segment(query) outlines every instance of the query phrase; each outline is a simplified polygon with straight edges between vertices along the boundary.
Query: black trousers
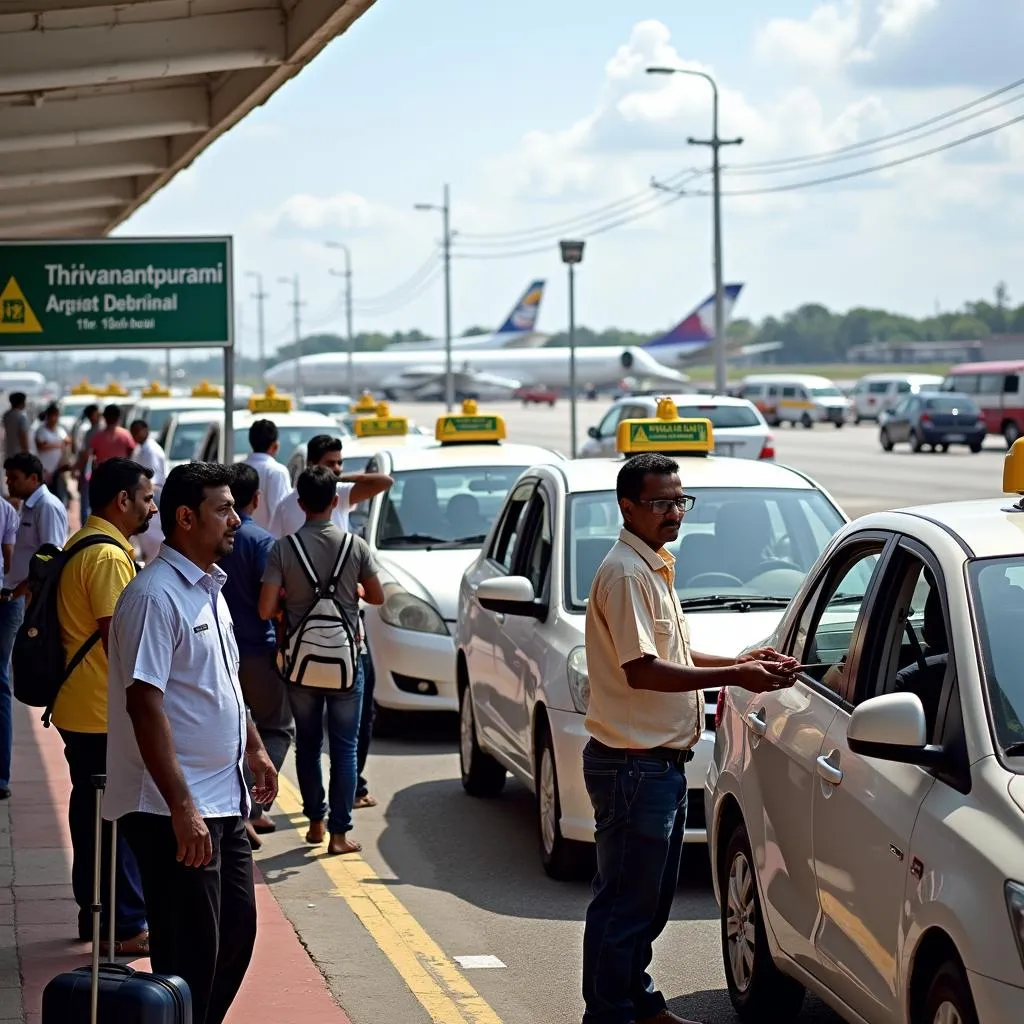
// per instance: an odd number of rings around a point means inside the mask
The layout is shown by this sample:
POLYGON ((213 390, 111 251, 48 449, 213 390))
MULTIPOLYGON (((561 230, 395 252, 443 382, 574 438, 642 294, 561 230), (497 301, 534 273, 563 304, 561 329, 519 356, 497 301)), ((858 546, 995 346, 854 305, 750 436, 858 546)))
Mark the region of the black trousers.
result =
POLYGON ((256 933, 256 911, 251 847, 240 816, 205 819, 212 838, 213 855, 209 864, 202 868, 187 867, 176 860, 177 845, 169 816, 135 813, 123 817, 119 824, 139 863, 149 922, 152 971, 180 976, 190 985, 193 1007, 193 1024, 221 1024, 239 990, 251 959, 256 933))

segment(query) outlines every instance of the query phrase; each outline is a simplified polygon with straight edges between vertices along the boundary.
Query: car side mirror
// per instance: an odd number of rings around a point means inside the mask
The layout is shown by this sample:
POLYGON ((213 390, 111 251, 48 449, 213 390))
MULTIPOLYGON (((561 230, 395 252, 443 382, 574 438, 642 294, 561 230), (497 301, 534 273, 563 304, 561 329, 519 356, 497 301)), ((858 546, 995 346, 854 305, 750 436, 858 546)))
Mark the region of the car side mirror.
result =
POLYGON ((476 591, 476 597, 480 605, 487 610, 497 613, 530 617, 542 619, 546 616, 546 609, 537 601, 532 582, 527 578, 520 576, 509 576, 490 579, 480 583, 476 591))
POLYGON ((927 722, 922 702, 915 693, 894 693, 879 696, 865 701, 855 709, 847 729, 847 739, 850 751, 861 756, 928 767, 938 767, 945 763, 946 755, 942 747, 927 744, 927 722))
POLYGON ((600 439, 600 434, 599 430, 597 426, 590 426, 587 431, 588 437, 596 440, 600 439))

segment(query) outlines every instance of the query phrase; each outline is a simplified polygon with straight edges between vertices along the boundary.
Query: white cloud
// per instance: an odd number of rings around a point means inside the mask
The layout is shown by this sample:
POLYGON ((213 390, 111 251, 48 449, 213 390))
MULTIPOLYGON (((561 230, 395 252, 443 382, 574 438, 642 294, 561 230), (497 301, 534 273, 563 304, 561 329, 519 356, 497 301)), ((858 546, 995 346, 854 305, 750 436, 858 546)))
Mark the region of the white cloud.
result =
POLYGON ((411 229, 414 219, 412 214, 354 193, 342 193, 326 196, 298 193, 290 197, 274 210, 256 215, 256 225, 263 230, 285 235, 325 234, 332 231, 353 234, 411 229))
MULTIPOLYGON (((807 19, 771 19, 759 34, 755 47, 756 55, 765 63, 785 66, 799 72, 811 71, 820 74, 832 74, 839 70, 857 43, 859 28, 859 3, 854 0, 846 0, 842 3, 827 3, 816 7, 807 19)), ((914 3, 918 0, 892 0, 896 4, 914 3)))

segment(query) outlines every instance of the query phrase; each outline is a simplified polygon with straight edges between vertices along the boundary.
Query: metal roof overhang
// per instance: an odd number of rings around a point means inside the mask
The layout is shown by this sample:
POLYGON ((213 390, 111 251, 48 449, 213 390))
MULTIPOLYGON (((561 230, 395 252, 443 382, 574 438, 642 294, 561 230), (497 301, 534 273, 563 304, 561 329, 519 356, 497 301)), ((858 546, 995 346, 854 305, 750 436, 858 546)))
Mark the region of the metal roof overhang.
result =
POLYGON ((118 4, 87 0, 0 0, 0 238, 102 237, 118 226, 227 130, 260 105, 366 11, 375 0, 124 0, 118 4))

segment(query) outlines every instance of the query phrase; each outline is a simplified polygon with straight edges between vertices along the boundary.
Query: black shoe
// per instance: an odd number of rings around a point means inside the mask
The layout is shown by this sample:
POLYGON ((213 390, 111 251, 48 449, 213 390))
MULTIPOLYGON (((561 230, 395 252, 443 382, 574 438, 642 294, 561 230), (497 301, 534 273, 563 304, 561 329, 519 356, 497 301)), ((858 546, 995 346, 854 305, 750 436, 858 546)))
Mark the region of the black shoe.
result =
POLYGON ((10 798, 11 794, 11 789, 8 787, 0 787, 0 800, 5 800, 10 798))

